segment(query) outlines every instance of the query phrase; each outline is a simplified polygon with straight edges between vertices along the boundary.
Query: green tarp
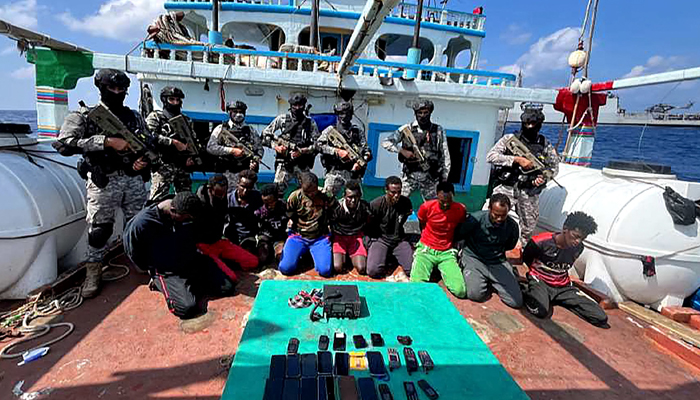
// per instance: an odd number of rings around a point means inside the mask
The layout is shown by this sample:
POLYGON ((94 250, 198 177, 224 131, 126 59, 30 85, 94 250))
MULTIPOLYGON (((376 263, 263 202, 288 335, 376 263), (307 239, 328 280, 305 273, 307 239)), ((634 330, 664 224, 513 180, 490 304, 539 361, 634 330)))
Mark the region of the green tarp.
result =
MULTIPOLYGON (((318 349, 318 337, 324 333, 332 339, 335 331, 341 331, 347 334, 347 351, 354 351, 352 336, 360 333, 369 341, 372 332, 381 333, 387 346, 374 349, 381 351, 388 363, 387 347, 397 348, 401 356, 402 367, 390 373, 390 386, 395 399, 405 399, 403 381, 425 379, 436 389, 443 400, 490 399, 528 399, 527 395, 523 392, 446 296, 445 292, 436 284, 426 283, 355 282, 366 305, 363 317, 355 320, 339 319, 324 320, 314 323, 309 320, 310 308, 294 309, 287 306, 287 300, 301 290, 309 291, 314 288, 322 288, 323 281, 294 281, 266 281, 262 282, 232 366, 222 398, 226 400, 258 400, 263 398, 265 380, 268 376, 271 355, 285 354, 289 339, 294 336, 300 340, 299 353, 315 353, 318 349), (437 367, 426 375, 422 371, 407 375, 402 347, 397 341, 398 334, 412 336, 414 352, 427 349, 437 367)), ((367 371, 350 371, 356 377, 369 376, 367 371)), ((332 284, 348 284, 348 282, 328 282, 332 284)), ((420 399, 426 399, 426 395, 420 392, 420 399)))

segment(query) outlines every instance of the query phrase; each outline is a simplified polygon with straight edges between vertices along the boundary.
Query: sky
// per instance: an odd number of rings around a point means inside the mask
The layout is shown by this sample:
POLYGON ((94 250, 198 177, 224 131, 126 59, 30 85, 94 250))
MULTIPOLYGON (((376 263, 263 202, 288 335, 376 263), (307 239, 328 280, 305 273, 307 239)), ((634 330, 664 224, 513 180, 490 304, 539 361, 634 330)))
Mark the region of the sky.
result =
MULTIPOLYGON (((696 22, 700 11, 700 2, 689 0, 669 0, 662 2, 647 0, 600 0, 590 67, 590 78, 596 82, 700 66, 700 25, 696 22)), ((506 0, 491 1, 449 0, 448 8, 470 12, 476 6, 484 6, 486 36, 483 42, 479 65, 480 69, 493 71, 522 72, 524 86, 554 88, 565 85, 570 73, 566 61, 569 53, 575 49, 588 0, 540 0, 536 1, 506 0)), ((47 0, 0 0, 0 19, 98 52, 125 54, 145 36, 145 28, 163 9, 163 0, 93 0, 89 1, 47 0)), ((0 76, 4 76, 4 95, 0 96, 0 110, 35 109, 34 78, 33 68, 15 48, 15 41, 0 36, 0 76)), ((681 106, 690 101, 699 103, 692 110, 700 111, 700 81, 620 91, 621 105, 628 110, 641 110, 660 101, 681 106)), ((69 94, 71 109, 82 99, 91 104, 98 98, 91 79, 80 79, 76 89, 69 94)), ((127 102, 132 106, 136 105, 138 94, 133 88, 127 102)), ((438 0, 425 0, 427 5, 438 0)))

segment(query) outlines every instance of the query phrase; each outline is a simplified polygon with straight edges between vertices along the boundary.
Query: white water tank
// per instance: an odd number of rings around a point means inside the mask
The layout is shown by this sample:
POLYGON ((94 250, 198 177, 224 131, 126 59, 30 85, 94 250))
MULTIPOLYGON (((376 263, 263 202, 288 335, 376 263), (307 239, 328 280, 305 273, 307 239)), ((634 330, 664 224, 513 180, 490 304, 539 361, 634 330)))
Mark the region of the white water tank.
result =
POLYGON ((28 125, 0 124, 0 187, 2 199, 0 205, 0 299, 24 299, 29 292, 56 279, 60 262, 64 268, 73 266, 83 259, 86 251, 86 244, 80 240, 86 229, 85 214, 85 183, 74 169, 78 157, 70 158, 62 157, 47 143, 39 143, 27 134, 31 132, 28 125))
POLYGON ((619 302, 628 299, 657 308, 668 305, 679 305, 700 286, 700 226, 697 219, 694 224, 685 226, 674 224, 662 196, 665 187, 669 186, 681 195, 692 200, 700 199, 700 183, 680 181, 668 171, 652 173, 606 168, 599 170, 564 164, 560 164, 560 172, 556 178, 564 189, 551 182, 540 196, 540 217, 538 228, 544 230, 560 230, 568 213, 582 211, 594 217, 598 225, 598 232, 587 239, 586 249, 575 265, 577 271, 590 286, 606 293, 619 302), (644 276, 642 262, 634 256, 655 256, 656 276, 644 276))

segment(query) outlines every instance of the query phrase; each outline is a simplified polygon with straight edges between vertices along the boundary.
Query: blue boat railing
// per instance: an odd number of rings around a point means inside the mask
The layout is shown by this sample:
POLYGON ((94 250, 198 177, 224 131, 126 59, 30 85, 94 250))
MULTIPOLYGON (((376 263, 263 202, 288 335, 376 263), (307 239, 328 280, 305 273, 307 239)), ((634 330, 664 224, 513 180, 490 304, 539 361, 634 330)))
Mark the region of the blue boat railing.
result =
MULTIPOLYGON (((315 72, 336 74, 342 57, 335 56, 240 49, 221 46, 159 44, 150 40, 142 49, 142 57, 191 62, 203 62, 243 68, 254 68, 264 70, 282 70, 302 72, 315 72)), ((358 59, 350 70, 354 75, 403 78, 407 71, 414 70, 418 72, 416 80, 421 81, 442 82, 452 84, 476 84, 490 86, 514 86, 517 77, 513 74, 418 64, 412 64, 366 59, 358 59)))
MULTIPOLYGON (((429 22, 441 25, 453 26, 478 31, 484 31, 485 16, 458 11, 431 7, 423 7, 422 21, 429 22)), ((310 2, 302 0, 220 0, 221 4, 230 3, 278 6, 287 6, 303 8, 310 8, 310 2)), ((400 2, 391 12, 389 16, 404 19, 415 20, 418 5, 406 2, 400 2)), ((211 0, 168 0, 168 3, 211 3, 211 0)), ((322 1, 321 6, 325 6, 322 1)), ((342 4, 338 6, 342 9, 342 4)))

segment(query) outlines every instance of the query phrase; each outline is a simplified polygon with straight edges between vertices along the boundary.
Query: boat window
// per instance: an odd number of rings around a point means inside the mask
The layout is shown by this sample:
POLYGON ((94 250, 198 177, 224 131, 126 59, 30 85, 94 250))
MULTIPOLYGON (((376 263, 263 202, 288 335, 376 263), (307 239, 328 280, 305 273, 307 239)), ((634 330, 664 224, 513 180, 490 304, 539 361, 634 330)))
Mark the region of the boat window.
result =
MULTIPOLYGON (((407 53, 412 44, 413 36, 394 34, 383 34, 375 41, 375 50, 379 58, 386 61, 405 62, 407 53)), ((430 63, 433 59, 435 54, 435 50, 432 42, 428 38, 421 37, 419 40, 419 48, 421 48, 421 63, 425 62, 430 63)))
POLYGON ((471 157, 472 138, 452 137, 448 136, 448 145, 450 153, 451 167, 448 178, 448 182, 455 184, 457 187, 469 185, 468 178, 468 168, 471 157))
POLYGON ((274 51, 278 50, 281 45, 285 43, 286 37, 283 29, 278 26, 270 24, 234 22, 230 22, 223 25, 221 32, 229 47, 274 51))
POLYGON ((443 53, 447 58, 447 64, 441 64, 448 67, 463 68, 470 68, 472 59, 471 42, 462 36, 457 37, 449 40, 448 44, 443 53))
MULTIPOLYGON (((343 53, 346 45, 347 45, 352 34, 352 31, 339 29, 327 30, 330 29, 321 27, 319 40, 321 53, 330 54, 337 56, 341 56, 343 53)), ((309 46, 310 42, 310 29, 307 27, 300 31, 298 39, 299 45, 305 46, 309 46)))

